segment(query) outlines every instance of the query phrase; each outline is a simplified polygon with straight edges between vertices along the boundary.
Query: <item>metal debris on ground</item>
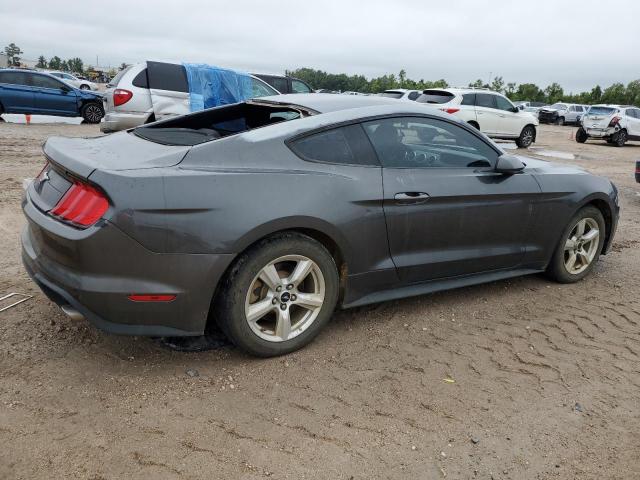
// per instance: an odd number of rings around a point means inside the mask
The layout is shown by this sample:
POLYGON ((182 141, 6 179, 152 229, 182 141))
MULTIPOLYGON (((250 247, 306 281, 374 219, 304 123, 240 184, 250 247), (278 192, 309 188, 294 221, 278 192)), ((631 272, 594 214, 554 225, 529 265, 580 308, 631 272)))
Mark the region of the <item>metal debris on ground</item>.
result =
POLYGON ((0 297, 0 302, 1 302, 9 298, 16 296, 20 298, 20 299, 8 305, 1 308, 0 309, 0 313, 28 300, 34 296, 30 295, 13 292, 10 293, 2 297, 0 297))

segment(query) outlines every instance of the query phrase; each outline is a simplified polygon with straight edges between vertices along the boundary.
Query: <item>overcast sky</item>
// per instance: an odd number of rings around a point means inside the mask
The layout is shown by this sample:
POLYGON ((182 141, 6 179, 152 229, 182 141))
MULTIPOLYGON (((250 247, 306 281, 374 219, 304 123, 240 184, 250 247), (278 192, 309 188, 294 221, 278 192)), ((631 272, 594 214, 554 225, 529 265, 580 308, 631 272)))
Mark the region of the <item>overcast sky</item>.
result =
POLYGON ((53 2, 49 0, 0 0, 0 44, 14 42, 24 50, 23 58, 35 59, 39 56, 80 57, 88 64, 112 65, 154 59, 202 62, 248 71, 278 73, 299 67, 312 67, 335 73, 363 74, 368 77, 406 70, 409 78, 434 80, 443 78, 453 85, 464 85, 478 78, 500 75, 507 82, 533 82, 543 87, 556 80, 568 91, 586 90, 597 84, 607 86, 616 81, 626 82, 640 77, 640 0, 595 1, 589 0, 454 0, 431 2, 427 0, 310 1, 276 0, 190 1, 185 0, 53 2))

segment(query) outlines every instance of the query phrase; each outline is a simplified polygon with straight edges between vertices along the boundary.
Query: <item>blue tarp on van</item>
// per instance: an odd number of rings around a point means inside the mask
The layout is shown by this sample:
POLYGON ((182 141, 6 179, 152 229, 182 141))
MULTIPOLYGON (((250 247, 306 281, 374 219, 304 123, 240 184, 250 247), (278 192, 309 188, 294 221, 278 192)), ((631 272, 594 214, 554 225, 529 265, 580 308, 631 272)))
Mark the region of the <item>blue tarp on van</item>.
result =
POLYGON ((237 103, 249 99, 252 95, 252 81, 249 74, 221 68, 205 64, 196 64, 184 63, 189 87, 190 101, 190 108, 192 112, 223 105, 237 103))

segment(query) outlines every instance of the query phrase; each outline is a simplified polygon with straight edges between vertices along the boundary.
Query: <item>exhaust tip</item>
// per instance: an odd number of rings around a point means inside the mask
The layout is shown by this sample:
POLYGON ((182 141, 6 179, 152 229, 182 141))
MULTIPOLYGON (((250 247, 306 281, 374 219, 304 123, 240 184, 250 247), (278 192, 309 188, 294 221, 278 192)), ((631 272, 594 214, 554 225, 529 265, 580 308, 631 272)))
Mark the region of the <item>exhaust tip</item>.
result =
POLYGON ((71 319, 75 321, 80 321, 84 320, 84 315, 70 306, 68 305, 65 305, 61 306, 62 311, 71 319))

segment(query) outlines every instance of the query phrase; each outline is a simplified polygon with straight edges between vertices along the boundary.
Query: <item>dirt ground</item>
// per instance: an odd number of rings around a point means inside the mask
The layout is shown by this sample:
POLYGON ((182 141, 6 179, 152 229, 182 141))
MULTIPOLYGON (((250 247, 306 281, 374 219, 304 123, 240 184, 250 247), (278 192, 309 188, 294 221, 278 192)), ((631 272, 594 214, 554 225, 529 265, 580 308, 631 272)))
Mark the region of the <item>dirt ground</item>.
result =
POLYGON ((610 177, 621 190, 622 215, 613 251, 599 262, 593 276, 575 285, 557 285, 538 275, 340 312, 311 346, 283 358, 264 360, 250 358, 229 347, 203 353, 172 352, 151 339, 113 336, 67 318, 31 283, 20 262, 19 233, 24 223, 20 208, 23 178, 36 176, 43 164, 40 146, 49 135, 98 136, 98 126, 47 124, 20 125, 1 123, 0 132, 0 296, 13 291, 34 295, 32 299, 0 314, 0 478, 15 479, 195 479, 199 478, 354 479, 388 478, 429 479, 640 479, 640 255, 640 187, 633 179, 634 159, 640 159, 640 144, 616 148, 595 141, 582 146, 569 138, 575 128, 541 126, 536 148, 576 154, 575 160, 540 157, 579 165, 592 172, 610 177))

